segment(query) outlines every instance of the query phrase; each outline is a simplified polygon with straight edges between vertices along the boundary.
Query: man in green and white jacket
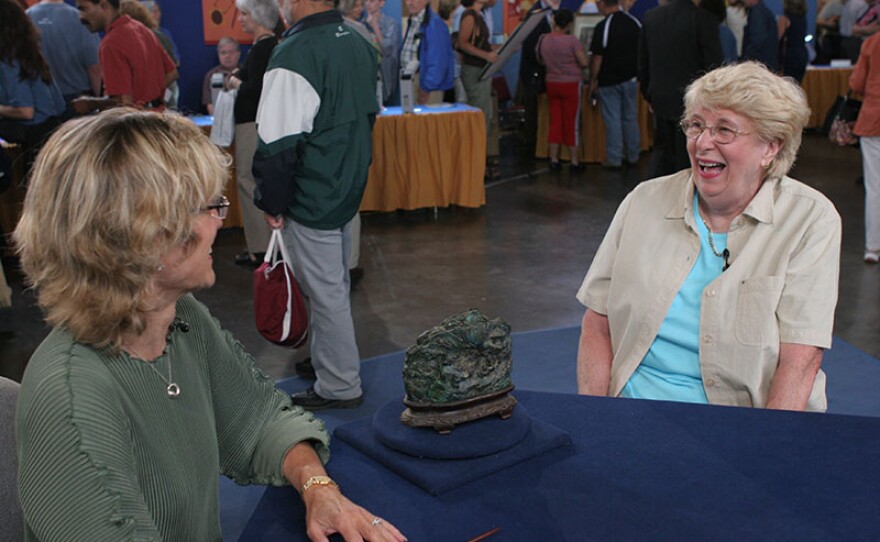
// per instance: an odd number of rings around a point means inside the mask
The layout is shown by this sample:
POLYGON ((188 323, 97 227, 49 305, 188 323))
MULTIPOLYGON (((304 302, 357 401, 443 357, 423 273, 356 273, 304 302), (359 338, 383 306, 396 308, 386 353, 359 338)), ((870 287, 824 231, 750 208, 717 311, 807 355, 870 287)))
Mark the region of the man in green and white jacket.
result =
POLYGON ((348 264, 351 242, 351 221, 359 209, 372 157, 371 131, 378 108, 375 91, 377 64, 375 51, 367 41, 343 23, 341 15, 325 0, 280 0, 282 14, 292 26, 275 49, 266 72, 256 120, 259 140, 252 168, 257 185, 254 195, 255 204, 264 211, 270 227, 283 229, 284 241, 293 260, 293 268, 310 306, 311 356, 317 379, 313 388, 292 397, 294 403, 309 409, 355 407, 363 402, 359 373, 360 359, 356 344, 350 306, 348 264))

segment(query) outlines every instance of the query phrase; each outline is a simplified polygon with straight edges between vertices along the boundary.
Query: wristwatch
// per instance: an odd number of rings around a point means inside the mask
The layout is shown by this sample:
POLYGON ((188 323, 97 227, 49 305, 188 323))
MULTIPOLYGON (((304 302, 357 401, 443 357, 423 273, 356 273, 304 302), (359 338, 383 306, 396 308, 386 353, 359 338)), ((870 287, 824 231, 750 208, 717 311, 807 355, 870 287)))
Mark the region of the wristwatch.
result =
POLYGON ((330 486, 339 489, 339 486, 334 480, 327 476, 318 475, 310 477, 303 485, 301 489, 301 494, 304 495, 307 490, 314 486, 330 486))

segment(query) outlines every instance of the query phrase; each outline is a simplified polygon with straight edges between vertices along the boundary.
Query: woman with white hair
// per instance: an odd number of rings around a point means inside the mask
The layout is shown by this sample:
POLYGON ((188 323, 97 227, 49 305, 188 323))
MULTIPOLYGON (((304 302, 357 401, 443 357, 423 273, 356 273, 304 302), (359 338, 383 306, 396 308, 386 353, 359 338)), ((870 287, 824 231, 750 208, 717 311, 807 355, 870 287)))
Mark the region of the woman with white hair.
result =
POLYGON ((241 28, 246 32, 253 35, 253 44, 241 68, 232 74, 227 81, 227 88, 238 89, 234 110, 235 120, 235 145, 236 179, 241 207, 243 226, 247 249, 235 257, 235 264, 257 267, 260 263, 269 241, 270 231, 263 218, 263 214, 254 204, 253 194, 256 185, 251 169, 257 143, 256 114, 263 85, 263 76, 278 40, 274 31, 279 22, 280 16, 277 2, 273 0, 236 0, 241 28))
POLYGON ((809 112, 804 91, 790 79, 777 76, 758 63, 748 62, 716 69, 692 83, 687 89, 682 124, 692 168, 641 184, 621 204, 576 297, 585 305, 578 357, 578 387, 581 394, 615 396, 782 409, 825 411, 825 377, 820 368, 824 349, 830 348, 838 285, 841 221, 832 203, 819 192, 787 176, 797 154, 809 112))

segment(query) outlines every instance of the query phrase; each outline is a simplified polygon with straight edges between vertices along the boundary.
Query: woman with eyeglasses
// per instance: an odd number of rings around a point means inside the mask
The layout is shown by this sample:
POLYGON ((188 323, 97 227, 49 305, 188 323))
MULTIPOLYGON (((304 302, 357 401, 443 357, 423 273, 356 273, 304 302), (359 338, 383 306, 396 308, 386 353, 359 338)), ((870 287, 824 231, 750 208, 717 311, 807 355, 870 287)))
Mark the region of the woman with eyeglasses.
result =
POLYGON ((118 108, 67 123, 50 138, 36 162, 20 222, 14 234, 23 267, 52 331, 32 356, 24 375, 16 415, 20 498, 28 540, 221 540, 218 498, 219 472, 242 484, 293 485, 303 498, 309 536, 318 541, 337 531, 348 540, 402 541, 403 537, 390 525, 347 500, 322 468, 328 457, 328 436, 322 423, 297 406, 253 365, 253 360, 191 294, 215 283, 211 247, 230 203, 221 195, 228 178, 228 159, 189 121, 172 113, 163 114, 118 108))
POLYGON ((809 111, 803 90, 793 81, 777 76, 758 63, 748 62, 716 69, 692 83, 686 91, 683 126, 692 168, 639 185, 621 204, 576 297, 585 305, 578 357, 578 387, 581 394, 798 410, 825 411, 825 375, 820 369, 824 349, 830 347, 837 294, 841 224, 836 208, 821 193, 787 176, 795 160, 809 111))

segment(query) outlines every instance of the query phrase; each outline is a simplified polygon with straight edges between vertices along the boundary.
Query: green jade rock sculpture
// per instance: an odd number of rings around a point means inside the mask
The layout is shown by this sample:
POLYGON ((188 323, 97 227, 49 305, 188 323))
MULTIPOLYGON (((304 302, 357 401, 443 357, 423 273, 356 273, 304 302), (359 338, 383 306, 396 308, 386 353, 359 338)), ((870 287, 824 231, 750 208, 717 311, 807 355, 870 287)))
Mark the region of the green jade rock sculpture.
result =
POLYGON ((512 368, 510 326, 499 318, 491 320, 478 310, 472 309, 446 319, 441 324, 422 333, 414 345, 407 350, 403 368, 403 375, 406 394, 404 401, 407 408, 401 415, 401 422, 412 427, 431 427, 441 433, 449 433, 456 425, 494 415, 507 419, 512 415, 517 400, 508 394, 513 388, 511 377, 512 368))

